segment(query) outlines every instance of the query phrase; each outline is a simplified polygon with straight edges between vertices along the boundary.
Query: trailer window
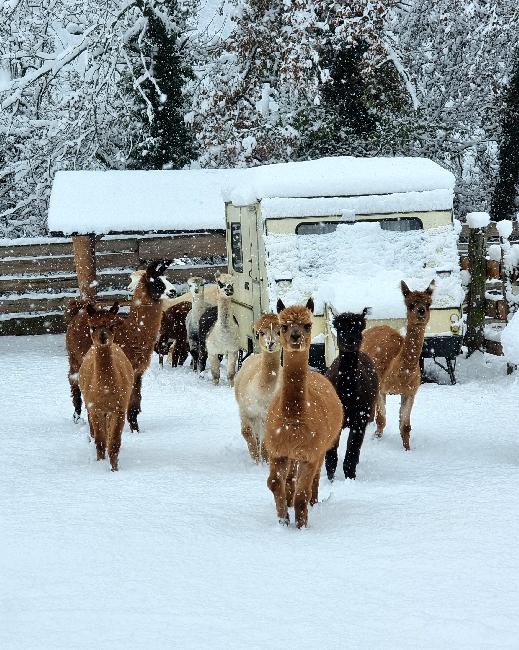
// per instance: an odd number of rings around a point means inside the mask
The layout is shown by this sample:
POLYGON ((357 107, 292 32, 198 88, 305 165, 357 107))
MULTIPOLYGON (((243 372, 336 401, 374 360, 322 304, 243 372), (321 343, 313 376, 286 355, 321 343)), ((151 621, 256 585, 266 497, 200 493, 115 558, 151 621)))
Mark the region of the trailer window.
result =
POLYGON ((301 223, 296 226, 296 235, 304 235, 327 234, 336 231, 337 227, 340 223, 346 223, 341 221, 321 221, 317 222, 307 222, 301 223))
POLYGON ((423 224, 420 219, 413 217, 402 217, 404 218, 393 219, 377 220, 380 224, 382 230, 398 232, 405 232, 423 229, 423 224))
POLYGON ((326 234, 335 232, 339 224, 348 224, 372 222, 378 222, 383 230, 397 232, 405 232, 423 229, 423 224, 420 219, 413 217, 404 217, 395 219, 381 219, 350 221, 332 221, 304 222, 296 225, 296 235, 305 235, 326 234))
POLYGON ((231 248, 232 266, 235 271, 239 272, 243 272, 243 254, 242 247, 241 224, 238 222, 231 222, 231 248))

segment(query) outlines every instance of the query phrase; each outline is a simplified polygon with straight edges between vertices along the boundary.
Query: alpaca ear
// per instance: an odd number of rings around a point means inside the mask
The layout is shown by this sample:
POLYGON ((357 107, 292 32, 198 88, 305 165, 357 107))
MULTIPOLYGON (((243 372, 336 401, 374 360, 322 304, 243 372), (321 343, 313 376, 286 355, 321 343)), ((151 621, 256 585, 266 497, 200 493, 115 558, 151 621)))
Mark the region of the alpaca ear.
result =
POLYGON ((88 303, 86 306, 86 311, 88 315, 88 316, 92 316, 96 314, 97 312, 97 310, 96 309, 92 303, 88 303))
POLYGON ((435 287, 435 279, 433 279, 427 288, 426 291, 429 295, 432 295, 435 287))
POLYGON ((312 298, 309 298, 306 304, 306 308, 309 309, 313 314, 314 310, 314 302, 312 298))
POLYGON ((362 312, 362 316, 365 318, 369 315, 371 314, 372 308, 370 307, 365 307, 362 312))
POLYGON ((277 312, 278 314, 285 309, 285 306, 282 300, 280 299, 278 299, 277 304, 277 312))
POLYGON ((160 259, 162 260, 157 260, 149 264, 146 270, 147 277, 155 278, 161 276, 164 272, 171 264, 173 260, 164 259, 160 259))
POLYGON ((119 309, 119 305, 118 301, 116 301, 109 310, 109 313, 115 314, 118 313, 119 309))
POLYGON ((401 290, 404 297, 405 299, 411 292, 410 290, 406 283, 402 280, 401 283, 401 290))

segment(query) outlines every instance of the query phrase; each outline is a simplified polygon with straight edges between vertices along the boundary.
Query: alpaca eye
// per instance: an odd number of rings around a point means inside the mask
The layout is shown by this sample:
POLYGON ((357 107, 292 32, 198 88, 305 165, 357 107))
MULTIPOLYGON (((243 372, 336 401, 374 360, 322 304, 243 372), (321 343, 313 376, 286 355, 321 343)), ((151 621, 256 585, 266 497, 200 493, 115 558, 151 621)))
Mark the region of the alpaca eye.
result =
POLYGON ((266 334, 262 331, 260 331, 259 334, 260 336, 264 336, 266 334))
POLYGON ((288 328, 288 326, 286 325, 282 325, 281 327, 281 331, 283 332, 287 332, 288 328))
POLYGON ((304 329, 306 332, 310 332, 311 330, 311 326, 312 328, 311 324, 306 324, 304 325, 304 329))

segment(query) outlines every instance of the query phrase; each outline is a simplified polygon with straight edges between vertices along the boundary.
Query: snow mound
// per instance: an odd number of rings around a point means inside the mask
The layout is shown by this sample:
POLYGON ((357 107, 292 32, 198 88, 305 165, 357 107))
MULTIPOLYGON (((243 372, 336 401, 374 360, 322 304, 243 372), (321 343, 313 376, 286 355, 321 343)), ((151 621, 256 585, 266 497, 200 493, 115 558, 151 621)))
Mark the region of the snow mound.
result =
POLYGON ((246 205, 253 195, 256 199, 354 196, 447 190, 452 193, 455 182, 454 175, 429 159, 416 157, 370 158, 360 158, 345 156, 340 156, 300 162, 292 162, 261 166, 249 170, 224 196, 228 200, 232 200, 237 205, 246 205))
POLYGON ((279 296, 288 304, 302 303, 309 295, 313 295, 317 313, 322 313, 325 302, 338 311, 359 311, 367 306, 372 307, 372 319, 405 318, 405 309, 399 284, 403 278, 411 289, 424 290, 433 278, 437 282, 433 300, 434 308, 459 306, 463 298, 456 240, 451 226, 405 232, 383 231, 379 223, 359 223, 352 224, 340 224, 335 232, 317 235, 271 234, 266 237, 266 248, 268 252, 267 271, 270 301, 273 309, 279 296))
POLYGON ((484 228, 488 226, 490 222, 490 215, 486 212, 472 212, 467 214, 466 219, 469 227, 474 229, 479 228, 484 228))
MULTIPOLYGON (((370 214, 384 214, 413 212, 442 211, 452 209, 453 192, 449 189, 439 189, 429 191, 396 193, 353 197, 285 198, 267 198, 262 200, 261 207, 261 214, 264 219, 271 218, 321 216, 342 215, 346 212, 363 215, 370 214)), ((248 203, 250 203, 251 194, 248 194, 248 203)))
MULTIPOLYGON (((400 211, 406 200, 397 193, 415 192, 416 196, 410 197, 416 210, 447 209, 452 208, 453 175, 432 161, 421 158, 370 158, 332 157, 317 160, 269 165, 246 169, 225 169, 90 171, 64 171, 56 173, 49 203, 48 227, 51 232, 104 234, 130 231, 223 229, 225 225, 224 200, 246 206, 263 198, 360 196, 366 194, 393 194, 391 198, 381 197, 389 206, 390 211, 400 211), (433 192, 430 196, 418 196, 422 192, 433 192)), ((357 207, 344 204, 341 210, 351 210, 357 207)))
POLYGON ((509 220, 501 220, 496 223, 496 226, 499 236, 504 239, 508 239, 512 233, 513 229, 513 222, 509 220))
POLYGON ((504 355, 508 362, 515 364, 519 364, 519 312, 516 312, 501 334, 501 341, 504 355))

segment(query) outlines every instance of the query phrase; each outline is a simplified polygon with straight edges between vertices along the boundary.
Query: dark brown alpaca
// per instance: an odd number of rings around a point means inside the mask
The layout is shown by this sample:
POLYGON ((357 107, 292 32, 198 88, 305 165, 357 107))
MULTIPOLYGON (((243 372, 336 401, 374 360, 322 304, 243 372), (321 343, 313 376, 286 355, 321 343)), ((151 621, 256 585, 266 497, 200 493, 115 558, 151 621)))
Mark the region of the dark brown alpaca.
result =
MULTIPOLYGON (((131 363, 135 374, 135 380, 127 415, 131 430, 139 431, 137 417, 140 411, 142 376, 149 365, 162 318, 161 298, 165 289, 165 285, 161 277, 170 262, 165 259, 150 264, 139 280, 134 292, 129 314, 125 319, 114 316, 117 320, 115 331, 115 342, 121 347, 131 363)), ((84 357, 91 344, 91 339, 89 334, 88 317, 84 309, 79 309, 74 316, 75 306, 72 304, 66 338, 67 350, 69 358, 69 378, 75 411, 74 420, 79 419, 81 412, 81 395, 77 386, 78 372, 84 357)))
MULTIPOLYGON (((366 326, 366 317, 368 313, 367 307, 361 314, 345 313, 334 316, 333 325, 336 330, 339 354, 326 373, 335 388, 343 406, 344 417, 343 428, 350 428, 343 468, 346 478, 354 479, 367 424, 374 419, 376 398, 378 393, 379 383, 374 363, 369 356, 359 350, 362 340, 362 334, 366 326)), ((325 462, 329 480, 333 480, 337 466, 340 437, 331 449, 327 451, 325 462)))
POLYGON ((132 366, 122 349, 114 343, 114 331, 117 325, 112 313, 98 310, 89 303, 85 309, 87 316, 92 345, 86 354, 79 370, 79 383, 87 408, 91 435, 95 441, 98 460, 104 459, 107 449, 112 471, 117 471, 122 432, 134 381, 134 374, 132 366))
POLYGON ((409 451, 411 430, 410 417, 415 397, 421 383, 420 358, 422 351, 426 327, 430 317, 430 309, 435 282, 433 280, 425 291, 411 291, 403 280, 401 284, 401 288, 407 310, 407 330, 405 338, 389 326, 376 326, 364 332, 361 350, 370 356, 375 364, 380 384, 376 408, 377 437, 382 437, 386 422, 386 394, 397 394, 401 396, 400 419, 400 431, 404 449, 409 451))
POLYGON ((326 451, 332 446, 340 434, 343 418, 342 405, 330 381, 320 374, 309 370, 308 361, 311 338, 313 303, 311 298, 305 307, 296 306, 285 309, 282 300, 277 301, 281 331, 281 343, 283 350, 283 365, 278 388, 271 402, 266 421, 265 446, 268 453, 270 468, 268 486, 274 495, 279 523, 289 524, 288 506, 294 505, 297 528, 306 527, 308 516, 308 502, 312 505, 318 501, 318 489, 320 472, 326 451))
POLYGON ((163 366, 163 357, 171 353, 171 366, 175 367, 183 365, 187 358, 189 353, 189 347, 186 326, 186 318, 192 307, 192 303, 188 301, 184 301, 173 306, 163 312, 159 335, 154 347, 155 351, 159 356, 159 364, 163 366))

